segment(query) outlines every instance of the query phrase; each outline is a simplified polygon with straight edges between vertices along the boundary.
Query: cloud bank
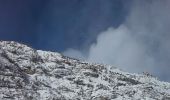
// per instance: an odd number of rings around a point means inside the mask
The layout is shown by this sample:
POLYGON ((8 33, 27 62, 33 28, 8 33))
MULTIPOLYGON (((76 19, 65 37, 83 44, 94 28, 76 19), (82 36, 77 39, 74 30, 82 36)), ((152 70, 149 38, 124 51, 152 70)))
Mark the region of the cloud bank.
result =
POLYGON ((170 65, 169 61, 170 61, 170 25, 170 1, 168 0, 134 0, 130 9, 131 9, 126 19, 118 28, 110 27, 105 31, 100 33, 100 34, 97 38, 97 39, 96 43, 91 44, 90 48, 85 53, 78 50, 69 49, 64 52, 64 54, 72 57, 81 58, 91 62, 95 62, 99 63, 110 64, 120 68, 126 71, 133 72, 148 72, 159 77, 163 80, 170 80, 169 75, 170 65))

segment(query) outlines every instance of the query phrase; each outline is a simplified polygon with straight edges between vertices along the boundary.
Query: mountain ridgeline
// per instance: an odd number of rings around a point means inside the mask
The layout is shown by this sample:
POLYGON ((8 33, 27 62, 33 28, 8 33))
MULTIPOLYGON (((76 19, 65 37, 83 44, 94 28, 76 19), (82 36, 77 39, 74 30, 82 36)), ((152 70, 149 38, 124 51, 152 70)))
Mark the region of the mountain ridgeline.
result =
POLYGON ((108 65, 97 64, 93 64, 85 62, 64 56, 58 53, 46 51, 36 50, 31 48, 27 46, 16 42, 10 41, 0 41, 0 100, 170 100, 170 83, 166 82, 162 82, 153 77, 149 75, 143 74, 133 74, 119 70, 118 68, 108 65))

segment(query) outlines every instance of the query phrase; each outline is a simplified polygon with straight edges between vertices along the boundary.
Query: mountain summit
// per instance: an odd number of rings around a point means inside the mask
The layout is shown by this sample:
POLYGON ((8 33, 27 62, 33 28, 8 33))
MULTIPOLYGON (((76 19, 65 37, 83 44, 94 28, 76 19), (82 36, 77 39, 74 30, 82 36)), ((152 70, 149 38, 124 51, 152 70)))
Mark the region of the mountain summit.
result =
POLYGON ((162 82, 151 76, 147 74, 133 74, 126 72, 124 72, 115 67, 107 65, 96 64, 92 64, 64 56, 58 53, 46 51, 36 50, 31 48, 27 46, 16 42, 11 41, 1 41, 0 44, 0 100, 170 100, 170 83, 166 82, 162 82))

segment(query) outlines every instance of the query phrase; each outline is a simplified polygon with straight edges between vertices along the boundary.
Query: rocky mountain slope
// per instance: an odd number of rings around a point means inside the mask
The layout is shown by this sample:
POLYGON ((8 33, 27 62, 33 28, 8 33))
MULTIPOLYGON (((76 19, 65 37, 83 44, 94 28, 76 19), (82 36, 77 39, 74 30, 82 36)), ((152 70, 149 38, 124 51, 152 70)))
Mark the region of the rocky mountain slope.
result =
POLYGON ((25 45, 16 42, 2 41, 0 43, 0 100, 170 100, 170 83, 157 81, 157 79, 147 74, 143 75, 141 74, 133 74, 122 71, 115 67, 107 65, 93 64, 88 63, 84 62, 74 59, 66 57, 58 53, 44 51, 38 50, 33 49, 25 45))

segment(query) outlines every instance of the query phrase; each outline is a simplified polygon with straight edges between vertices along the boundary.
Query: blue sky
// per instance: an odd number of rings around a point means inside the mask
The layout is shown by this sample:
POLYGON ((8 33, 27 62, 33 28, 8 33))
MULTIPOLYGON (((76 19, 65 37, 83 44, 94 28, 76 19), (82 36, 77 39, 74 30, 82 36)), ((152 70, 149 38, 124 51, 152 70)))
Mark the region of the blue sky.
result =
POLYGON ((0 0, 0 40, 8 40, 17 41, 28 45, 36 49, 55 51, 60 52, 68 56, 69 56, 93 62, 108 64, 113 65, 122 69, 129 72, 133 72, 137 73, 148 72, 152 74, 162 80, 166 81, 170 81, 170 62, 169 64, 170 58, 170 33, 169 35, 170 29, 170 0, 11 0, 0 0))
POLYGON ((124 19, 127 11, 124 6, 126 0, 91 0, 43 0, 11 0, 13 1, 5 0, 0 0, 0 40, 11 40, 18 41, 22 43, 25 43, 35 48, 40 49, 56 51, 62 52, 68 48, 74 48, 78 49, 91 43, 94 42, 98 34, 102 31, 106 29, 111 26, 117 27, 124 19))

